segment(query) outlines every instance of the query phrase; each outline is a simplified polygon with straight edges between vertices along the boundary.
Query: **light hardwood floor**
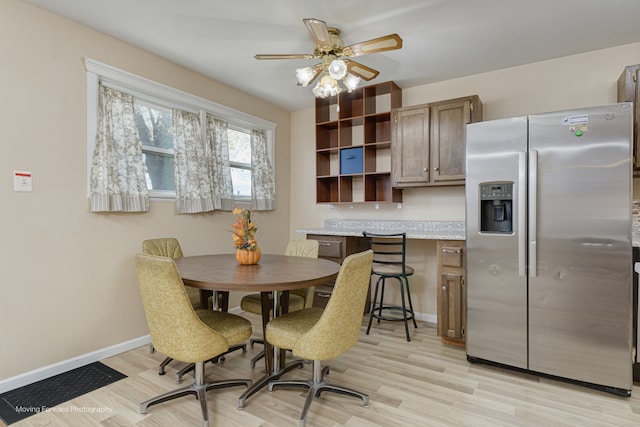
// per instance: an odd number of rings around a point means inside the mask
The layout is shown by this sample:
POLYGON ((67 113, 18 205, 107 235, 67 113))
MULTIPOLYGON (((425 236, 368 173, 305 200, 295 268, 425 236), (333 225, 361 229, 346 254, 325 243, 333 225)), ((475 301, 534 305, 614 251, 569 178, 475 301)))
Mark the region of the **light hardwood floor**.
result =
MULTIPOLYGON (((307 422, 308 426, 540 426, 640 426, 640 384, 635 384, 632 398, 620 397, 576 385, 493 367, 468 363, 463 349, 442 344, 432 324, 418 323, 418 329, 412 331, 412 342, 406 342, 402 323, 383 322, 374 326, 369 337, 362 332, 359 343, 352 349, 328 363, 332 367, 329 379, 370 394, 370 406, 365 408, 360 400, 327 392, 312 404, 307 422)), ((147 416, 139 414, 139 402, 176 387, 175 372, 182 364, 174 362, 170 365, 165 376, 157 376, 157 366, 164 357, 145 346, 102 361, 107 365, 126 374, 127 378, 63 404, 51 411, 35 415, 11 426, 201 426, 199 403, 192 396, 184 397, 149 408, 147 416)), ((237 399, 244 389, 239 387, 208 392, 210 426, 296 426, 304 399, 301 391, 280 389, 271 393, 264 389, 249 399, 243 411, 236 409, 237 399)), ((246 353, 234 352, 218 365, 206 364, 206 378, 260 378, 262 370, 250 370, 249 359, 262 348, 258 345, 246 353)), ((308 378, 311 374, 308 364, 304 369, 291 371, 286 377, 308 378)), ((254 324, 254 335, 260 335, 259 317, 246 314, 254 324)), ((193 380, 192 376, 185 376, 185 383, 193 380)))

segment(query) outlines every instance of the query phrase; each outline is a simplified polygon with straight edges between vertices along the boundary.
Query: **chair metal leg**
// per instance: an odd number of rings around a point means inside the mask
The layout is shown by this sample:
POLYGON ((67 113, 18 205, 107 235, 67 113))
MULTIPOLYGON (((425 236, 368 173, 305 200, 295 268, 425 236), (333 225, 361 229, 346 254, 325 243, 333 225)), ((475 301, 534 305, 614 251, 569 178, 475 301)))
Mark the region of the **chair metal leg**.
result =
POLYGON ((165 373, 165 368, 173 359, 168 357, 164 359, 159 366, 159 370, 158 374, 160 375, 164 375, 166 372, 165 373))
POLYGON ((197 395, 195 390, 194 385, 184 387, 164 393, 146 401, 140 404, 140 414, 146 414, 149 406, 155 405, 160 403, 178 398, 186 395, 191 394, 197 395))
POLYGON ((238 379, 224 380, 208 383, 204 382, 204 362, 199 362, 195 364, 195 380, 194 384, 161 394, 140 404, 140 414, 146 414, 148 407, 187 395, 192 394, 200 401, 204 427, 208 426, 208 408, 206 394, 208 390, 242 385, 250 388, 252 384, 252 380, 238 379))
POLYGON ((306 381, 295 381, 281 380, 270 382, 268 388, 270 392, 275 388, 280 387, 289 387, 298 388, 300 387, 309 388, 300 417, 299 422, 300 427, 305 427, 308 411, 313 400, 324 392, 333 392, 362 399, 365 407, 369 407, 369 399, 368 395, 343 386, 325 382, 323 377, 329 373, 329 366, 322 367, 320 360, 313 360, 313 379, 306 381))
MULTIPOLYGON (((225 360, 224 356, 227 354, 241 349, 245 354, 246 350, 246 344, 240 344, 231 347, 225 352, 205 362, 217 363, 225 360)), ((194 370, 195 364, 188 364, 176 373, 176 383, 182 383, 183 377, 185 374, 194 370)))
MULTIPOLYGON (((381 276, 379 280, 381 280, 382 284, 381 288, 381 292, 379 308, 379 314, 382 315, 382 311, 384 308, 384 296, 385 290, 386 278, 385 276, 381 276)), ((382 318, 378 317, 377 318, 377 323, 379 324, 382 318)))
POLYGON ((204 423, 204 427, 208 427, 208 407, 206 395, 206 391, 207 389, 204 383, 204 362, 199 362, 195 364, 195 380, 196 396, 200 403, 201 410, 204 423))
POLYGON ((407 341, 410 341, 408 322, 411 318, 414 328, 418 328, 413 307, 408 280, 407 276, 389 276, 381 275, 376 282, 376 285, 366 333, 368 335, 370 331, 374 316, 379 324, 380 320, 397 321, 404 321, 405 330, 407 341), (384 295, 386 282, 386 278, 395 279, 399 282, 402 306, 384 305, 384 295), (385 315, 385 310, 395 310, 402 309, 402 317, 395 317, 391 315, 385 315), (380 297, 378 300, 378 293, 380 293, 380 297))
POLYGON ((266 354, 264 349, 263 349, 256 355, 251 359, 250 363, 251 369, 255 369, 255 367, 258 361, 264 358, 265 358, 266 354))
POLYGON ((414 311, 412 302, 411 295, 408 278, 404 276, 405 285, 406 285, 407 294, 409 305, 410 310, 412 314, 412 318, 414 326, 414 328, 417 328, 417 324, 415 318, 415 311, 414 311))
POLYGON ((407 314, 406 306, 405 302, 404 281, 400 278, 398 278, 400 285, 402 308, 403 318, 405 329, 407 341, 410 342, 411 340, 408 327, 407 314))
POLYGON ((377 300, 379 287, 379 283, 381 279, 380 277, 376 282, 374 293, 373 301, 372 303, 372 307, 369 314, 370 315, 368 325, 366 332, 367 336, 369 334, 374 316, 376 309, 377 300))
POLYGON ((290 362, 283 368, 276 372, 269 374, 267 374, 261 378, 251 387, 242 394, 238 399, 238 403, 237 407, 239 410, 243 410, 247 399, 260 390, 264 387, 279 379, 283 375, 296 367, 300 368, 304 368, 304 360, 295 360, 290 362))
POLYGON ((250 363, 251 369, 255 369, 257 362, 265 357, 265 351, 263 350, 261 350, 258 354, 251 359, 250 363))

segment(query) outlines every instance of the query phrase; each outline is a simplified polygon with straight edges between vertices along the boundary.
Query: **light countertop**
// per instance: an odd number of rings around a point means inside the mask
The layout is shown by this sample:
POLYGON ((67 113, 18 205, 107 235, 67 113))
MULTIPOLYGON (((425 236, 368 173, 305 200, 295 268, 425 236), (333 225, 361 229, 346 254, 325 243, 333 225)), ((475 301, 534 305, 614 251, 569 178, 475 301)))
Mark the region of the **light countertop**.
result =
POLYGON ((396 221, 390 220, 325 220, 324 228, 297 229, 296 232, 307 234, 316 234, 346 236, 362 236, 362 232, 366 231, 374 233, 396 233, 405 232, 408 239, 447 240, 465 240, 465 225, 463 221, 407 221, 400 220, 396 221))
MULTIPOLYGON (((413 239, 442 240, 466 240, 464 221, 404 221, 400 220, 396 221, 390 220, 325 220, 325 225, 321 228, 297 229, 296 232, 307 234, 317 234, 343 236, 362 236, 362 231, 383 233, 406 232, 408 238, 413 239)), ((634 219, 632 234, 632 243, 634 247, 640 247, 640 222, 634 219)))

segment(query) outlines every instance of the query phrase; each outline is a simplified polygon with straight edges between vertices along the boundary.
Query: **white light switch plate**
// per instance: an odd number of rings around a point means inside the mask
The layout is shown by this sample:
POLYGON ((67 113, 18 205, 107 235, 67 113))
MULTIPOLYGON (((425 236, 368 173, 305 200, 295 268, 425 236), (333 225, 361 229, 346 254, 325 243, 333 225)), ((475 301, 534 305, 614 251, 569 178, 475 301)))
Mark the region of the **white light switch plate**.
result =
POLYGON ((14 191, 19 192, 32 192, 32 175, 30 171, 14 171, 13 175, 14 179, 14 191))

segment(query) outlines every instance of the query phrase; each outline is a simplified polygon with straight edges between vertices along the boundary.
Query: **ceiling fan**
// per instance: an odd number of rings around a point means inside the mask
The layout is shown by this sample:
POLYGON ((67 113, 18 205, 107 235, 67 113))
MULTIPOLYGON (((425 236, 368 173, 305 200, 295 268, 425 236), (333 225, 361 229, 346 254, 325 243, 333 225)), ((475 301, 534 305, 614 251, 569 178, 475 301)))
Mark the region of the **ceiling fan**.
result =
POLYGON ((322 98, 335 95, 341 91, 338 81, 342 82, 349 92, 356 88, 359 84, 361 79, 368 81, 376 77, 379 72, 358 62, 346 58, 354 57, 391 50, 400 49, 402 45, 402 40, 397 34, 393 34, 346 46, 340 36, 340 30, 329 26, 323 21, 317 19, 309 18, 303 20, 314 42, 315 47, 312 54, 256 54, 254 59, 265 60, 290 59, 320 59, 321 63, 311 67, 300 68, 295 71, 299 86, 307 86, 311 83, 322 73, 324 74, 313 89, 314 96, 322 98))

